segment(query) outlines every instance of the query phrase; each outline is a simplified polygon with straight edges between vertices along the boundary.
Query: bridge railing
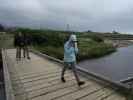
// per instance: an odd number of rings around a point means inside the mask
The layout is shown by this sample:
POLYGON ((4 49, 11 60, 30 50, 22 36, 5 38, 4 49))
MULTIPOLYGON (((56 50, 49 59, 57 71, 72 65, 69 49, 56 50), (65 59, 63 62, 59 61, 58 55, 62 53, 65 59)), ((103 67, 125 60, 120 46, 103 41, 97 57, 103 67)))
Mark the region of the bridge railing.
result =
POLYGON ((24 89, 24 85, 23 85, 19 76, 19 73, 17 71, 13 62, 9 56, 7 56, 7 54, 6 50, 2 50, 3 64, 4 74, 5 86, 6 96, 6 100, 15 100, 17 95, 17 98, 19 98, 19 100, 28 100, 28 95, 25 88, 24 89), (14 81, 14 78, 18 80, 16 81, 14 81), (17 91, 18 90, 20 91, 17 91))
POLYGON ((6 51, 2 50, 2 54, 3 66, 4 76, 5 90, 6 96, 6 100, 15 100, 15 98, 13 88, 11 84, 10 73, 9 75, 8 65, 7 65, 5 52, 6 51))

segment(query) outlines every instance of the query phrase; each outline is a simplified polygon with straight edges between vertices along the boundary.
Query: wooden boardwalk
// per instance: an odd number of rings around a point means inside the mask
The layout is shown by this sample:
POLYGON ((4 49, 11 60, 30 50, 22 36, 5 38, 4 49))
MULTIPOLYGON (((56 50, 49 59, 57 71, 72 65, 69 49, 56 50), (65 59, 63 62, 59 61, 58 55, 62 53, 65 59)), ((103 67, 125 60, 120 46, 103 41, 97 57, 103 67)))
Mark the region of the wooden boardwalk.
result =
POLYGON ((13 90, 15 96, 15 100, 126 100, 124 96, 120 94, 114 89, 110 88, 110 85, 106 84, 104 84, 104 85, 94 80, 87 78, 84 77, 80 75, 80 79, 85 81, 87 83, 86 84, 80 87, 78 87, 73 74, 70 70, 67 71, 65 76, 66 82, 67 83, 62 83, 60 79, 61 69, 62 71, 62 67, 60 64, 47 60, 49 59, 43 58, 41 57, 32 53, 30 53, 31 57, 31 60, 27 60, 23 58, 21 61, 16 61, 15 56, 15 49, 11 49, 7 50, 7 62, 8 68, 10 72, 11 79, 13 90))

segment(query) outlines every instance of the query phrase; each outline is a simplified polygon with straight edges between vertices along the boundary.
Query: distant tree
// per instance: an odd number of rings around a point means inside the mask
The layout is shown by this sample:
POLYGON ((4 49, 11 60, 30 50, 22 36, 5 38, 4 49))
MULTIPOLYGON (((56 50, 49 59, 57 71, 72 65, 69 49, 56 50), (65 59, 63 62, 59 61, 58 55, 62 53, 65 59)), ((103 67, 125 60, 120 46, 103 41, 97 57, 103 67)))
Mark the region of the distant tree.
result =
POLYGON ((114 34, 118 34, 120 33, 114 30, 111 32, 114 34))
POLYGON ((4 27, 1 23, 0 26, 0 31, 4 31, 4 27))
POLYGON ((86 31, 89 32, 93 32, 90 30, 86 31))

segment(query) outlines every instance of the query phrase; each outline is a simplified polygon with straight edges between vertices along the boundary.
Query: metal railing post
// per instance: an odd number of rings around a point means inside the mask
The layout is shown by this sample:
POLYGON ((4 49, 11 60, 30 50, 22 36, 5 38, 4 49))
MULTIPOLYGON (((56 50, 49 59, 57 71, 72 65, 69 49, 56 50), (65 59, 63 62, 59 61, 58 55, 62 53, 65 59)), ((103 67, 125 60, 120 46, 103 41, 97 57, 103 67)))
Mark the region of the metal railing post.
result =
POLYGON ((131 84, 130 87, 130 91, 128 95, 127 96, 127 100, 133 100, 133 84, 131 84))

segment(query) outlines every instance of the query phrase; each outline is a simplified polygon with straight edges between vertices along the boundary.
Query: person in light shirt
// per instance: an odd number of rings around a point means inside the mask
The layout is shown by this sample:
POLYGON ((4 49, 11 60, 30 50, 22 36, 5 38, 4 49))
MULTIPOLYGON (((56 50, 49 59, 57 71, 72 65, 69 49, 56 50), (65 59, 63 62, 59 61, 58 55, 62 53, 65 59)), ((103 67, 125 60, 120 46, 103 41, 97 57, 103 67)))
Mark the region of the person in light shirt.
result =
POLYGON ((75 76, 78 86, 80 86, 84 84, 85 82, 84 81, 80 81, 80 80, 77 73, 76 66, 76 56, 78 53, 78 49, 76 45, 77 45, 77 42, 76 35, 73 34, 69 36, 71 37, 65 42, 64 47, 64 66, 62 71, 61 78, 62 82, 66 82, 65 78, 64 77, 65 72, 68 67, 69 67, 69 65, 72 70, 75 76))

